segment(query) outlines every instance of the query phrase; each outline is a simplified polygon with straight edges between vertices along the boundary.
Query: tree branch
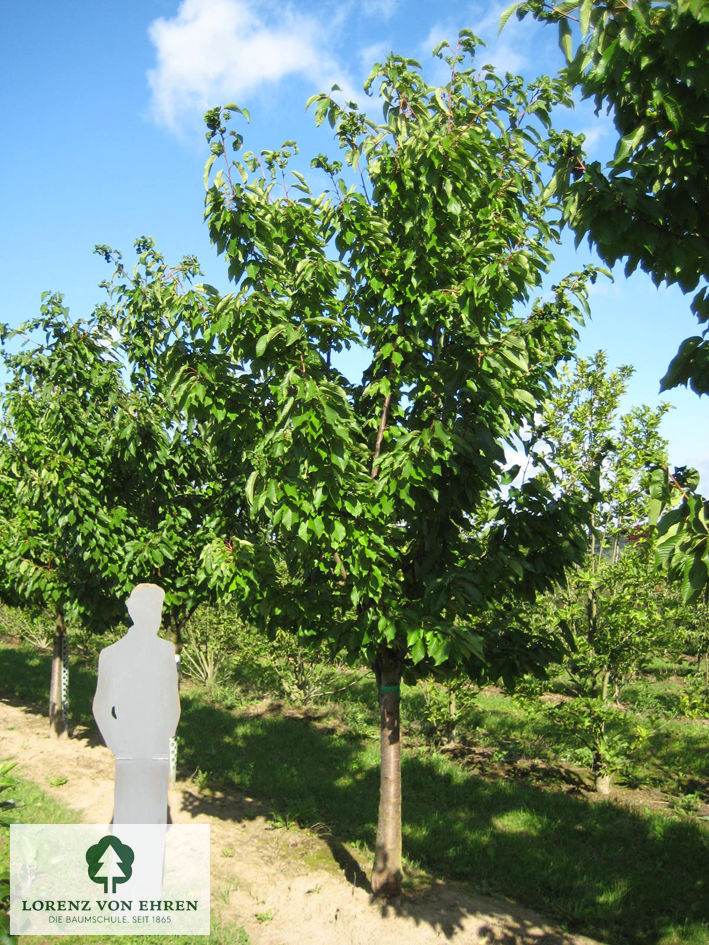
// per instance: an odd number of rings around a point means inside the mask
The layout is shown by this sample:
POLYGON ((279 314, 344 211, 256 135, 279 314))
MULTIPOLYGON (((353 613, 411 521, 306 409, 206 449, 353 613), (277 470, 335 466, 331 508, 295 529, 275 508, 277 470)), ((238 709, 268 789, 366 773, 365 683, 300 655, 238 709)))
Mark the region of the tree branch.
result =
POLYGON ((371 478, 374 479, 378 476, 379 466, 378 461, 380 456, 384 432, 386 428, 388 416, 388 411, 391 399, 391 392, 389 392, 385 398, 379 424, 372 465, 371 478))

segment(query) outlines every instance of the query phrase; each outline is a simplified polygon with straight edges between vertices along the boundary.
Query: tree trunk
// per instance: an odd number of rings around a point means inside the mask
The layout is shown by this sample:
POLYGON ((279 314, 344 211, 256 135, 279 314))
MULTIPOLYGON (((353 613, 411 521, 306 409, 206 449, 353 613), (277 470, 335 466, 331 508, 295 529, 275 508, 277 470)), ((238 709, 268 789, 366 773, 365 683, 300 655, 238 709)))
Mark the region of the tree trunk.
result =
POLYGON ((67 734, 66 688, 67 670, 67 652, 66 629, 63 615, 60 611, 56 616, 53 643, 53 654, 50 683, 49 704, 49 713, 50 729, 57 737, 67 734))
POLYGON ((378 656, 374 666, 377 681, 380 712, 381 746, 381 768, 380 797, 375 856, 371 882, 373 895, 388 898, 397 896, 401 893, 402 866, 400 736, 400 697, 401 661, 398 654, 388 649, 383 649, 378 656))
POLYGON ((598 608, 596 592, 594 588, 589 588, 587 595, 587 601, 586 606, 588 625, 588 639, 592 646, 596 644, 597 636, 598 608))
MULTIPOLYGON (((606 726, 605 721, 601 721, 597 741, 593 749, 593 757, 592 768, 594 779, 594 786, 597 793, 603 795, 609 795, 612 775, 604 762, 602 748, 605 737, 606 726)), ((601 698, 604 706, 607 700, 610 675, 609 671, 605 670, 602 677, 602 683, 601 698)))
MULTIPOLYGON (((181 677, 182 673, 181 660, 181 653, 183 646, 183 640, 181 630, 181 625, 178 621, 175 614, 171 613, 169 617, 167 633, 168 637, 175 647, 175 658, 177 673, 177 681, 178 693, 181 688, 181 677)), ((178 747, 177 736, 173 735, 169 741, 170 778, 173 784, 176 783, 176 774, 178 747)))
POLYGON ((604 705, 608 700, 608 691, 610 679, 610 670, 604 670, 602 681, 602 686, 601 697, 604 705))
MULTIPOLYGON (((602 750, 598 743, 592 748, 592 771, 594 782, 594 789, 598 794, 607 796, 610 792, 610 787, 612 778, 612 774, 608 769, 604 762, 602 750)), ((600 742, 605 734, 605 723, 601 723, 600 742)))
POLYGON ((454 743, 457 735, 457 694, 455 685, 449 683, 447 688, 448 692, 449 729, 448 734, 448 739, 449 743, 454 743))

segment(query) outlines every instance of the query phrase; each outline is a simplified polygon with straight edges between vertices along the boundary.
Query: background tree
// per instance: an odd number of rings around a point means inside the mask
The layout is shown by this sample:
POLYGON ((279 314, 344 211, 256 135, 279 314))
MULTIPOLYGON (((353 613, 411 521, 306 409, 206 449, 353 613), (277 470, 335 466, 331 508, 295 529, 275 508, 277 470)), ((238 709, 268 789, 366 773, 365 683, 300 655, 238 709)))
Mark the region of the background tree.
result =
MULTIPOLYGON (((709 226, 705 209, 709 202, 709 186, 705 169, 709 160, 708 128, 709 102, 709 6, 702 0, 571 0, 554 4, 545 0, 530 0, 512 5, 501 18, 502 25, 515 11, 520 19, 530 13, 538 20, 558 24, 561 46, 568 62, 561 75, 586 98, 593 97, 598 111, 604 106, 614 119, 619 138, 613 159, 603 168, 599 162, 585 163, 580 153, 569 149, 554 181, 565 194, 565 218, 576 233, 577 244, 586 235, 608 265, 626 259, 626 275, 640 266, 658 285, 664 281, 696 294, 691 307, 702 325, 709 321, 709 226)), ((684 341, 661 383, 664 390, 687 382, 698 394, 709 392, 709 338, 706 330, 684 341)))
MULTIPOLYGON (((180 407, 179 391, 171 390, 160 365, 165 345, 184 365, 195 320, 201 321, 215 292, 192 284, 200 272, 196 259, 190 256, 174 267, 168 266, 149 238, 136 239, 137 262, 132 272, 126 270, 120 253, 101 245, 96 251, 115 266, 112 281, 105 283, 110 303, 96 312, 96 320, 105 332, 110 329, 114 355, 127 373, 125 407, 110 444, 120 465, 131 471, 121 496, 125 511, 123 580, 155 581, 166 591, 162 622, 180 654, 183 628, 199 604, 213 599, 202 555, 217 536, 233 535, 248 517, 230 485, 235 473, 231 446, 219 443, 224 434, 216 422, 207 430, 196 418, 188 419, 180 407)), ((202 380, 207 380, 205 358, 201 358, 202 380)), ((196 374, 188 375, 188 386, 197 380, 196 374)))
POLYGON ((5 579, 15 601, 53 612, 55 621, 54 648, 50 686, 49 715, 53 730, 59 735, 66 730, 66 711, 62 688, 62 674, 66 691, 66 627, 93 620, 103 628, 117 618, 111 575, 120 556, 120 514, 112 501, 125 478, 116 483, 111 455, 103 447, 110 437, 121 394, 120 367, 110 356, 102 338, 89 332, 85 323, 71 323, 59 296, 51 295, 44 299, 41 316, 18 331, 27 336, 30 346, 15 353, 3 349, 3 357, 10 377, 2 396, 2 419, 0 455, 0 490, 13 498, 4 507, 0 544, 5 579), (32 334, 43 332, 46 341, 34 344, 32 334))
POLYGON ((188 424, 164 389, 153 355, 157 342, 155 319, 169 319, 173 309, 189 323, 188 310, 198 297, 182 286, 197 268, 193 260, 170 270, 148 240, 138 241, 139 265, 130 278, 116 255, 103 246, 100 250, 117 264, 115 284, 111 286, 113 306, 100 308, 90 322, 72 323, 58 296, 48 298, 39 319, 21 329, 30 336, 41 330, 48 340, 17 354, 3 353, 12 377, 3 397, 4 435, 0 473, 1 488, 15 495, 3 529, 2 556, 7 585, 17 600, 56 612, 55 654, 50 695, 50 718, 57 731, 66 726, 61 691, 62 668, 66 680, 66 627, 81 623, 101 632, 126 618, 124 601, 135 583, 152 580, 165 588, 164 626, 180 652, 182 628, 198 604, 213 597, 203 565, 203 551, 219 533, 224 496, 233 508, 235 499, 225 490, 214 462, 215 446, 195 424, 188 424), (142 290, 147 279, 160 301, 142 290))
POLYGON ((563 490, 580 490, 592 503, 585 559, 569 571, 551 599, 551 608, 570 636, 571 652, 564 663, 567 693, 573 699, 554 712, 590 748, 596 789, 607 794, 613 768, 623 761, 627 746, 621 736, 611 734, 608 727, 617 715, 616 704, 622 684, 652 657, 654 641, 664 626, 666 597, 661 593, 661 580, 655 569, 654 550, 647 519, 647 495, 654 468, 667 463, 667 445, 658 429, 669 405, 654 409, 644 406, 620 414, 620 403, 633 369, 626 365, 608 372, 606 355, 600 350, 592 359, 578 359, 573 370, 565 367, 561 382, 543 409, 542 422, 544 436, 553 450, 540 458, 547 469, 539 474, 544 482, 551 471, 563 490))
POLYGON ((372 885, 376 894, 395 895, 401 887, 399 688, 403 671, 419 675, 444 665, 478 671, 487 643, 476 628, 489 603, 513 592, 533 596, 586 547, 577 527, 581 502, 553 495, 536 481, 504 491, 505 445, 544 404, 558 362, 569 356, 585 300, 586 272, 564 279, 546 302, 530 300, 550 262, 558 200, 545 192, 545 174, 557 150, 576 140, 551 131, 548 112, 567 97, 564 84, 543 78, 532 84, 471 67, 477 40, 463 32, 446 87, 427 86, 415 62, 394 56, 375 68, 366 88, 378 90, 385 119, 377 125, 352 103, 342 108, 329 94, 314 97, 316 123, 331 122, 345 163, 320 155, 311 163, 331 178, 332 190, 314 196, 301 173, 289 170, 295 144, 230 161, 226 149, 241 150, 243 136, 226 123, 237 106, 207 113, 210 164, 224 155, 227 163, 208 184, 206 215, 213 242, 226 259, 236 289, 198 319, 202 339, 185 362, 183 346, 164 361, 189 410, 215 398, 214 415, 225 418, 247 471, 246 494, 262 539, 214 545, 209 564, 233 575, 233 585, 259 623, 317 637, 371 665, 377 679, 381 720, 381 795, 372 885), (361 381, 351 381, 338 368, 338 354, 357 343, 371 358, 361 381), (220 375, 227 392, 221 395, 210 365, 226 352, 233 367, 220 375))

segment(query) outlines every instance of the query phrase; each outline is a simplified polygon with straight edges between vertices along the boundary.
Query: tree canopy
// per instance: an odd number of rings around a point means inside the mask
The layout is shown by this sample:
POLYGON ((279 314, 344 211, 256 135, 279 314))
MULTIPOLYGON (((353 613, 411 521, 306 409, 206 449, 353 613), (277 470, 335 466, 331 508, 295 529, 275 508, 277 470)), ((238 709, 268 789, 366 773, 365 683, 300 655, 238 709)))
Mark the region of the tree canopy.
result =
MULTIPOLYGON (((709 162, 709 7, 704 0, 568 0, 556 4, 545 0, 528 0, 512 5, 502 17, 502 24, 515 12, 520 19, 529 14, 541 21, 558 24, 560 43, 568 63, 561 73, 568 84, 612 114, 619 137, 614 156, 604 168, 598 161, 587 163, 581 153, 570 150, 561 162, 555 184, 565 193, 565 218, 576 234, 577 243, 587 236, 607 264, 626 260, 626 275, 639 267, 651 275, 655 283, 677 284, 685 293, 694 293, 692 308, 702 326, 709 320, 709 226, 706 208, 709 204, 709 184, 705 170, 709 162)), ((687 382, 699 394, 709 392, 709 328, 683 342, 661 383, 664 390, 687 382)))
POLYGON ((564 82, 542 78, 531 84, 472 66, 477 40, 464 31, 456 51, 446 57, 451 78, 442 88, 427 85, 416 62, 393 56, 375 67, 365 88, 382 102, 383 120, 379 125, 353 103, 339 104, 334 92, 313 97, 316 124, 329 121, 341 151, 339 160, 317 155, 311 166, 331 181, 328 190, 313 194, 305 176, 293 168, 298 146, 242 154, 243 136, 230 121, 246 114, 234 104, 208 112, 207 220, 214 245, 225 257, 236 290, 223 297, 205 288, 202 309, 192 309, 189 332, 165 343, 163 364, 175 396, 189 413, 229 431, 221 440, 235 464, 234 490, 245 488, 253 525, 209 550, 210 567, 264 625, 326 640, 372 666, 378 682, 382 721, 382 791, 373 883, 376 892, 397 893, 401 870, 398 722, 400 676, 458 666, 478 673, 505 627, 480 620, 490 605, 513 592, 533 597, 584 551, 585 500, 545 488, 536 480, 512 487, 515 471, 506 472, 506 448, 546 401, 559 363, 570 356, 585 308, 589 270, 568 276, 545 298, 535 299, 557 240, 561 203, 546 185, 558 152, 579 143, 551 129, 550 110, 568 99, 564 82), (342 373, 340 355, 354 344, 368 352, 369 363, 359 381, 342 373))
MULTIPOLYGON (((629 365, 608 371, 606 354, 601 350, 590 358, 579 358, 572 369, 565 365, 559 384, 542 412, 541 421, 551 452, 540 457, 563 489, 581 491, 591 502, 586 555, 543 603, 542 614, 548 627, 558 624, 566 633, 570 647, 564 661, 566 694, 572 696, 570 703, 558 707, 556 714, 590 750, 597 789, 608 791, 612 770, 625 759, 623 739, 611 738, 606 724, 617 713, 614 704, 621 684, 651 656, 653 643, 664 626, 666 598, 656 571, 653 536, 648 525, 648 488, 656 467, 667 465, 667 444, 658 430, 669 405, 635 407, 621 414, 620 402, 633 371, 629 365)), ((544 469, 539 474, 544 481, 548 473, 544 469)))
POLYGON ((17 334, 24 335, 29 344, 13 355, 5 349, 2 356, 11 375, 2 396, 0 475, 4 486, 15 498, 5 509, 0 539, 3 565, 16 595, 28 603, 36 603, 62 614, 67 621, 115 618, 110 575, 115 571, 122 544, 119 515, 114 508, 128 479, 113 464, 113 455, 103 447, 109 441, 122 390, 120 368, 101 339, 83 322, 72 323, 59 295, 46 296, 39 319, 22 326, 17 334), (37 333, 44 333, 44 342, 34 342, 37 333))

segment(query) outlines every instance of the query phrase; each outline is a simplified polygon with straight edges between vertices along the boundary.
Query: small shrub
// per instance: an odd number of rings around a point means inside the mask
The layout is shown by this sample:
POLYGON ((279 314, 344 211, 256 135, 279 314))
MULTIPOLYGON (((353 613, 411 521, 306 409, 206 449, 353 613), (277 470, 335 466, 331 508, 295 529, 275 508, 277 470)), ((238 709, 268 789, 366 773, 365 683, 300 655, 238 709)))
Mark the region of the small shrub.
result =
POLYGON ((421 731, 427 743, 435 749, 452 742, 456 736, 457 714, 456 702, 450 687, 445 687, 433 682, 426 681, 421 683, 420 687, 424 697, 421 721, 421 731))
POLYGON ((11 639, 20 639, 35 649, 46 650, 51 647, 53 639, 53 621, 44 613, 34 614, 24 609, 0 604, 0 637, 5 637, 11 639))
POLYGON ((630 705, 634 711, 650 716, 670 718, 675 717, 681 712, 680 703, 680 693, 678 688, 667 685, 662 688, 644 681, 627 685, 621 692, 621 699, 630 705))
POLYGON ((291 701, 297 704, 316 702, 341 692, 358 681, 358 677, 342 682, 348 669, 343 663, 333 657, 325 644, 316 644, 305 646, 295 635, 282 631, 278 631, 273 644, 274 657, 272 667, 278 678, 284 695, 291 701))
POLYGON ((181 653, 182 671, 211 690, 224 680, 234 660, 235 641, 238 630, 238 618, 228 611, 202 605, 192 616, 185 627, 183 648, 181 653))
POLYGON ((687 678, 679 698, 679 706, 681 714, 688 718, 709 718, 709 682, 703 672, 687 678))

